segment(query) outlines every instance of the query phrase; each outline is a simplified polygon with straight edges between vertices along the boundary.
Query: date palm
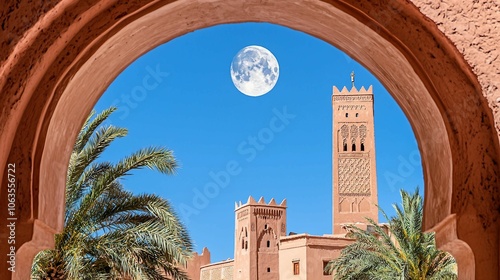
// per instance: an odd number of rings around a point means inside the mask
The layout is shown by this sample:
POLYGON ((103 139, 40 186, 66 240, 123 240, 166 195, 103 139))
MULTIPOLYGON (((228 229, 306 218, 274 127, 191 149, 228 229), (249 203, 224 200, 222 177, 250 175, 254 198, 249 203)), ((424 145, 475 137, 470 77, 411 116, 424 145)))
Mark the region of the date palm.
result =
POLYGON ((166 275, 173 279, 187 279, 186 274, 178 268, 185 265, 192 249, 191 241, 186 230, 167 201, 155 195, 147 194, 135 195, 125 190, 121 183, 121 179, 132 171, 146 167, 167 174, 173 174, 177 164, 171 150, 153 147, 142 149, 124 158, 116 163, 96 161, 102 153, 116 138, 127 136, 127 130, 110 125, 104 127, 103 123, 115 109, 111 108, 96 115, 93 111, 88 118, 78 136, 71 155, 66 181, 66 201, 65 224, 63 232, 55 236, 55 249, 42 251, 35 258, 32 268, 32 279, 167 279, 166 275))
POLYGON ((370 227, 374 229, 369 232, 352 225, 347 226, 348 236, 356 240, 355 242, 342 250, 339 258, 330 262, 324 270, 333 274, 335 279, 344 280, 350 279, 363 280, 367 279, 408 280, 434 280, 457 279, 457 269, 455 260, 451 255, 436 248, 434 234, 422 232, 423 203, 417 189, 413 195, 401 189, 402 205, 393 205, 397 215, 391 219, 382 211, 389 223, 389 232, 369 218, 370 227))

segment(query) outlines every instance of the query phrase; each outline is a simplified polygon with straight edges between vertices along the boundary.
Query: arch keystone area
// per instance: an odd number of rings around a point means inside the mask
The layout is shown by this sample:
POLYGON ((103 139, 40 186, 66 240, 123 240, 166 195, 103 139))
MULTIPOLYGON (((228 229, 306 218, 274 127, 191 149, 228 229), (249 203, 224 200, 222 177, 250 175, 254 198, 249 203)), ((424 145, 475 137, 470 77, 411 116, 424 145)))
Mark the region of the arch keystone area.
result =
POLYGON ((499 138, 500 116, 497 99, 500 95, 499 37, 495 23, 500 19, 500 5, 492 0, 485 0, 480 3, 448 3, 436 0, 326 1, 314 0, 294 1, 174 0, 87 0, 55 0, 51 1, 9 1, 1 6, 0 57, 0 186, 0 223, 7 221, 7 167, 10 162, 16 164, 16 272, 12 274, 7 269, 7 227, 1 226, 0 279, 28 279, 32 259, 38 250, 53 246, 51 236, 63 227, 65 176, 71 149, 81 125, 95 103, 115 77, 138 57, 157 46, 191 31, 219 24, 253 21, 275 23, 308 33, 337 47, 361 63, 380 80, 402 108, 411 124, 419 144, 425 181, 425 201, 424 228, 437 230, 438 245, 452 253, 459 262, 460 279, 500 279, 500 246, 499 138))

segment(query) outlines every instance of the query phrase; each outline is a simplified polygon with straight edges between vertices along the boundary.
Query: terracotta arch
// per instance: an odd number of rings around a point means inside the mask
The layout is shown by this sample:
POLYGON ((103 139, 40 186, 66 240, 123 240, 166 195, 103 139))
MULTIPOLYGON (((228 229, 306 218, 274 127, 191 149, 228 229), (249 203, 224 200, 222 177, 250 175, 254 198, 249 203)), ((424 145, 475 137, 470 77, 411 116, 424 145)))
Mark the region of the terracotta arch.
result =
MULTIPOLYGON (((475 62, 468 61, 459 53, 452 42, 413 3, 422 5, 420 0, 411 3, 404 0, 360 1, 262 1, 202 0, 196 1, 140 0, 132 1, 106 0, 97 1, 56 0, 27 4, 10 4, 0 8, 4 17, 2 28, 0 79, 0 127, 1 205, 5 210, 7 202, 6 181, 8 163, 16 163, 17 189, 16 228, 17 272, 11 275, 6 266, 7 252, 0 252, 0 279, 28 279, 31 260, 37 251, 52 246, 52 235, 62 229, 64 204, 64 181, 69 154, 77 133, 87 114, 112 80, 135 59, 154 47, 190 31, 218 24, 251 21, 275 23, 308 33, 336 46, 360 62, 379 78, 403 109, 410 121, 419 144, 426 183, 425 228, 437 230, 439 246, 453 253, 458 261, 460 279, 499 279, 499 211, 500 197, 498 187, 498 138, 492 113, 483 91, 469 65, 475 62)), ((2 250, 6 250, 8 231, 2 226, 2 250)), ((7 214, 2 209, 0 219, 5 222, 7 214)))

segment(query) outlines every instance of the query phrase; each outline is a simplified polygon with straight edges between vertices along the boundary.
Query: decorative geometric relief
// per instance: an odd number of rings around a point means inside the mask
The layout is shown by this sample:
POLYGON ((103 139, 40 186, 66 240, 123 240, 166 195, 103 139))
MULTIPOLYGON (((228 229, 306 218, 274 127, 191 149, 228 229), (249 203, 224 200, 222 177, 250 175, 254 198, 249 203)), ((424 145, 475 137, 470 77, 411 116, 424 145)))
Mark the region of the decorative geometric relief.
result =
POLYGON ((210 270, 202 270, 201 280, 210 280, 210 270))
POLYGON ((281 225, 281 233, 286 233, 286 225, 287 224, 283 223, 281 225))
POLYGON ((228 267, 224 267, 223 274, 223 278, 221 279, 228 280, 232 280, 233 278, 233 266, 226 266, 228 267))
POLYGON ((358 134, 358 127, 356 125, 352 125, 350 131, 351 138, 352 138, 354 142, 356 138, 357 138, 358 134))
POLYGON ((350 204, 349 200, 345 198, 341 198, 339 204, 339 212, 343 213, 347 213, 351 212, 350 205, 350 204))
POLYGON ((349 130, 348 126, 344 124, 341 128, 341 135, 343 139, 344 139, 348 138, 349 134, 349 130))
POLYGON ((366 106, 364 105, 339 105, 338 108, 338 110, 356 110, 354 111, 362 110, 366 110, 366 106))
POLYGON ((338 167, 338 186, 340 195, 352 196, 354 195, 367 196, 371 194, 370 187, 370 158, 339 158, 338 167))
POLYGON ((359 206, 358 207, 360 212, 369 212, 370 210, 370 204, 367 199, 363 199, 359 204, 359 206))
POLYGON ((367 132, 366 126, 365 125, 361 125, 359 128, 359 133, 361 138, 366 138, 367 132))
POLYGON ((248 216, 249 212, 249 211, 250 210, 246 209, 242 211, 237 214, 237 217, 238 219, 248 216))
POLYGON ((211 279, 221 279, 222 275, 222 271, 221 270, 223 269, 219 268, 215 268, 214 270, 213 268, 211 275, 211 279))
POLYGON ((333 98, 334 101, 372 101, 374 96, 370 95, 350 96, 342 96, 334 95, 333 98))

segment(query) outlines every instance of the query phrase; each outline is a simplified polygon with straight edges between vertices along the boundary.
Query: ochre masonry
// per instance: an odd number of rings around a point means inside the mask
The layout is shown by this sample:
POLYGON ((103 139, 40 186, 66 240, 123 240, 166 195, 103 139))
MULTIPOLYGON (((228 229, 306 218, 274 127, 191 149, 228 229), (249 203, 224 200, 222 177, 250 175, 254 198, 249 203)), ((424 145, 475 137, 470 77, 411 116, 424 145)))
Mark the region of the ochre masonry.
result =
POLYGON ((332 189, 333 233, 343 233, 342 224, 357 222, 364 223, 367 216, 377 222, 378 215, 377 206, 377 193, 375 152, 373 94, 371 85, 367 90, 363 86, 358 90, 353 84, 350 91, 345 87, 341 90, 334 86, 332 98, 333 123, 332 134, 332 142, 333 160, 332 167, 333 185, 332 189))

